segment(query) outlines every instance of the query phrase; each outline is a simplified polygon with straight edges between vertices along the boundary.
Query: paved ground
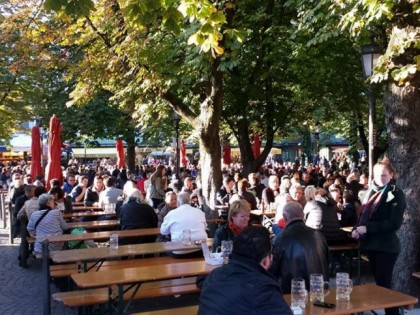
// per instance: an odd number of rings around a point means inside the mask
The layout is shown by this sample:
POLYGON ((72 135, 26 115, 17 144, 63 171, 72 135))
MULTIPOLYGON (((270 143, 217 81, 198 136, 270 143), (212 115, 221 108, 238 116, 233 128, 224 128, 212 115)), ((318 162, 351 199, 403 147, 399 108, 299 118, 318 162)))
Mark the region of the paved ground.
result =
MULTIPOLYGON (((29 260, 29 268, 25 269, 19 267, 17 258, 18 256, 18 244, 12 245, 8 245, 8 229, 0 229, 0 311, 0 315, 24 315, 29 314, 42 315, 43 313, 41 262, 33 259, 29 260)), ((150 310, 180 306, 191 305, 197 303, 197 296, 181 296, 149 300, 134 304, 131 311, 150 310)), ((75 310, 68 309, 56 302, 52 301, 51 307, 53 315, 57 315, 78 314, 75 310)), ((373 282, 368 271, 364 268, 362 282, 373 282)), ((420 315, 420 308, 409 312, 412 315, 420 315)), ((58 291, 53 284, 51 285, 52 292, 58 291)), ((382 310, 377 313, 383 314, 382 310)))

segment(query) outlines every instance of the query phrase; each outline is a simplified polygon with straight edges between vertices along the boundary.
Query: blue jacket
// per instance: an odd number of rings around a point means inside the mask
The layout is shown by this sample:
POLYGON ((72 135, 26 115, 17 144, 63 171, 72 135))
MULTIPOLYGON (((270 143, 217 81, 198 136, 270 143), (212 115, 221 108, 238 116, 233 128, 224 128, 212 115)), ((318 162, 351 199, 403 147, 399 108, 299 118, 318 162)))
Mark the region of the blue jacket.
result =
POLYGON ((255 314, 274 315, 292 315, 292 311, 283 298, 280 286, 276 279, 255 261, 249 258, 231 254, 229 263, 212 271, 205 281, 202 288, 199 300, 199 315, 227 315, 251 315, 255 314))

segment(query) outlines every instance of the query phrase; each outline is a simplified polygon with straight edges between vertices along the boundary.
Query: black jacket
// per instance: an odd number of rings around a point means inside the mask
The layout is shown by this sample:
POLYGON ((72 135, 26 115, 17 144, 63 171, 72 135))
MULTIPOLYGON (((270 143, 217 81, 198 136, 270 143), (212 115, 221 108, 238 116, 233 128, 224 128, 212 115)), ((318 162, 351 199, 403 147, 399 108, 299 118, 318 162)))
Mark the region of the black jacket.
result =
POLYGON ((226 224, 224 225, 219 227, 215 232, 213 244, 212 248, 213 252, 216 252, 217 248, 217 247, 221 246, 222 239, 223 240, 229 240, 233 241, 235 238, 235 236, 231 229, 230 229, 228 224, 226 224))
MULTIPOLYGON (((393 253, 398 253, 400 250, 400 243, 396 233, 403 221, 403 215, 406 208, 406 200, 403 191, 397 188, 394 183, 392 183, 382 199, 376 211, 368 221, 366 225, 366 235, 360 239, 360 245, 361 249, 393 253)), ((370 194, 369 190, 366 194, 370 194)))
POLYGON ((291 290, 291 280, 294 278, 301 278, 305 279, 306 286, 309 291, 309 282, 310 274, 315 273, 323 274, 325 280, 328 280, 329 272, 329 252, 327 242, 320 232, 306 226, 303 220, 296 220, 288 224, 282 234, 277 237, 274 241, 273 258, 273 263, 270 270, 279 280, 284 294, 290 294, 291 290))
MULTIPOLYGON (((87 206, 92 206, 94 203, 99 201, 99 193, 92 189, 95 187, 91 186, 88 188, 87 189, 84 198, 84 205, 87 206)), ((102 190, 103 191, 105 188, 102 190)))
MULTIPOLYGON (((145 228, 153 228, 157 227, 157 223, 158 221, 157 216, 152 207, 147 204, 142 203, 138 203, 135 199, 130 199, 127 203, 123 204, 119 211, 120 226, 121 230, 125 230, 145 228)), ((156 240, 155 236, 146 236, 142 237, 138 237, 121 239, 119 242, 121 244, 127 244, 150 243, 156 240)))
POLYGON ((309 211, 306 222, 306 225, 312 228, 320 230, 329 245, 344 243, 351 241, 346 232, 342 230, 339 222, 335 206, 335 202, 331 198, 325 197, 320 197, 320 199, 315 201, 308 202, 305 208, 305 212, 309 211))
POLYGON ((255 261, 251 259, 233 254, 231 254, 229 263, 212 271, 205 281, 202 288, 199 299, 198 315, 227 315, 254 315, 252 314, 265 315, 291 315, 292 311, 283 298, 280 286, 274 277, 263 268, 255 261))

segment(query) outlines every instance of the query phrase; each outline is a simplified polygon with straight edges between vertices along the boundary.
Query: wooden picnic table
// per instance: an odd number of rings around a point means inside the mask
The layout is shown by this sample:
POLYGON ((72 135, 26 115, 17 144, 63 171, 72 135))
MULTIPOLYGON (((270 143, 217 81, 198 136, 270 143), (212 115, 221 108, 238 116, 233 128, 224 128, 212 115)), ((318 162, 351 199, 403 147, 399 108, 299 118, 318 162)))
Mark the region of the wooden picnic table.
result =
POLYGON ((116 217, 116 216, 115 212, 114 214, 107 213, 104 211, 88 211, 84 212, 80 211, 82 212, 64 213, 63 214, 63 218, 83 217, 87 217, 100 216, 104 215, 109 216, 116 217))
POLYGON ((69 229, 78 228, 93 229, 112 228, 116 228, 114 227, 118 226, 119 222, 118 220, 101 220, 97 221, 84 221, 72 222, 68 222, 67 225, 69 229))
MULTIPOLYGON (((207 265, 203 259, 202 261, 176 263, 160 265, 128 268, 104 271, 100 271, 93 273, 85 273, 75 274, 71 276, 76 285, 81 288, 88 288, 107 287, 111 288, 116 285, 118 289, 117 309, 119 314, 124 314, 124 285, 134 285, 133 291, 137 291, 143 283, 157 281, 174 279, 204 275, 208 274, 219 266, 207 265)), ((111 302, 114 293, 113 290, 109 289, 109 298, 111 302)), ((128 303, 130 305, 131 299, 128 303)))
POLYGON ((257 210, 252 210, 251 213, 255 215, 262 216, 266 216, 266 217, 271 219, 271 218, 275 217, 276 213, 274 212, 265 211, 257 210))
MULTIPOLYGON (((314 306, 311 302, 307 302, 304 314, 313 315, 321 315, 325 314, 332 315, 338 315, 356 313, 361 313, 366 311, 394 307, 406 307, 410 309, 417 303, 418 299, 409 295, 382 287, 374 284, 355 285, 350 296, 350 301, 336 301, 335 296, 335 289, 330 290, 330 294, 325 297, 325 302, 336 304, 335 307, 331 309, 314 306)), ((283 296, 290 306, 291 297, 290 295, 283 296)))
MULTIPOLYGON (((308 302, 304 311, 303 315, 340 315, 358 313, 391 307, 403 307, 412 308, 417 302, 417 298, 392 290, 381 287, 374 284, 367 284, 355 286, 350 296, 350 301, 335 301, 335 289, 332 289, 329 295, 325 298, 325 302, 336 304, 335 307, 331 309, 313 306, 312 303, 308 302)), ((195 315, 198 311, 198 305, 186 307, 155 311, 136 313, 132 315, 162 315, 166 314, 177 315, 195 315)), ((286 301, 290 306, 291 300, 291 295, 284 295, 286 301)))
POLYGON ((97 206, 87 206, 81 205, 79 206, 74 206, 72 207, 73 211, 102 211, 103 209, 101 207, 97 206))
POLYGON ((41 242, 45 239, 48 239, 49 242, 61 242, 80 241, 91 240, 96 241, 101 240, 105 240, 110 238, 111 234, 118 234, 119 237, 133 237, 152 236, 157 235, 161 232, 159 228, 146 228, 144 229, 121 230, 113 231, 105 231, 85 233, 70 234, 66 234, 44 237, 46 238, 39 238, 41 242))
MULTIPOLYGON (((200 249, 200 245, 193 244, 191 245, 185 245, 179 241, 175 241, 173 242, 160 242, 139 244, 123 245, 113 250, 107 247, 99 247, 95 248, 79 249, 56 251, 50 252, 50 257, 54 263, 86 262, 112 259, 131 256, 151 254, 156 254, 173 251, 200 249)), ((206 240, 208 246, 212 246, 213 242, 213 238, 209 238, 206 240)))

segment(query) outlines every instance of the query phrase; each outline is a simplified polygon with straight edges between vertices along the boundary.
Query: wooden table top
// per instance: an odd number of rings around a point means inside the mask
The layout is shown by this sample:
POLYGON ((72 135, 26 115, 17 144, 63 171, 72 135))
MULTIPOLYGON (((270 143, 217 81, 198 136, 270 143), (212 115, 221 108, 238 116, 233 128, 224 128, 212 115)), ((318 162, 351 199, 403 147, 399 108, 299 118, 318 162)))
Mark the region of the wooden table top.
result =
POLYGON ((79 206, 74 206, 72 207, 73 211, 101 211, 104 210, 100 207, 96 206, 87 206, 81 205, 79 206))
MULTIPOLYGON (((112 250, 108 247, 103 247, 55 251, 50 252, 50 258, 56 263, 84 262, 89 261, 93 261, 105 259, 113 259, 123 257, 138 255, 153 254, 175 251, 197 249, 201 249, 200 245, 185 245, 179 241, 174 242, 161 242, 126 245, 122 245, 117 248, 119 249, 112 250)), ((213 238, 207 238, 207 244, 210 248, 213 243, 213 238)))
MULTIPOLYGON (((173 315, 196 315, 198 312, 198 305, 195 305, 191 306, 176 308, 171 308, 170 310, 170 314, 173 315)), ((169 313, 167 309, 165 310, 166 309, 162 310, 152 311, 147 312, 135 313, 131 315, 168 315, 169 313)))
MULTIPOLYGON (((371 284, 367 284, 365 285, 355 286, 348 302, 335 300, 335 289, 326 298, 326 302, 333 303, 337 306, 332 309, 317 307, 314 306, 310 303, 308 303, 304 313, 304 315, 320 315, 324 314, 333 315, 341 315, 373 310, 393 306, 411 306, 417 302, 417 298, 412 297, 408 295, 371 284)), ((170 315, 195 315, 198 311, 198 305, 179 308, 174 308, 170 310, 170 315)), ((168 310, 161 310, 159 311, 155 311, 138 313, 132 315, 161 315, 168 314, 168 310)), ((285 299, 290 306, 290 295, 285 295, 285 299)))
POLYGON ((83 212, 85 211, 79 211, 81 212, 65 213, 63 215, 64 218, 81 217, 85 217, 100 216, 104 215, 108 216, 112 216, 114 217, 117 215, 115 214, 111 214, 107 213, 104 211, 89 211, 83 212))
POLYGON ((102 220, 98 221, 86 221, 72 222, 68 222, 67 225, 69 229, 77 228, 79 227, 87 229, 98 229, 111 227, 115 227, 119 224, 119 220, 102 220))
MULTIPOLYGON (((159 228, 147 228, 145 229, 119 230, 117 231, 105 231, 85 233, 69 234, 58 235, 46 237, 49 242, 67 242, 71 241, 100 240, 110 239, 111 234, 118 234, 119 237, 131 237, 152 236, 157 235, 161 232, 159 228)), ((42 241, 41 237, 39 240, 42 241)))
POLYGON ((206 264, 204 259, 200 261, 175 263, 169 264, 150 266, 135 267, 129 268, 101 271, 93 273, 85 273, 75 274, 71 276, 77 286, 81 288, 92 288, 124 284, 150 282, 153 281, 166 280, 187 277, 203 275, 209 274, 214 269, 219 266, 215 266, 206 264))
POLYGON ((271 218, 275 217, 276 213, 274 212, 264 212, 260 210, 252 210, 251 213, 255 215, 261 215, 266 216, 270 218, 271 218))
MULTIPOLYGON (((335 296, 335 289, 330 290, 330 294, 324 298, 326 302, 335 304, 335 307, 331 309, 313 306, 310 302, 307 303, 304 314, 309 315, 321 315, 325 314, 332 315, 338 315, 354 313, 359 313, 371 310, 403 306, 411 308, 417 303, 418 299, 414 297, 392 290, 378 286, 375 284, 367 284, 363 285, 354 286, 353 290, 350 296, 350 301, 336 301, 335 296)), ((291 299, 291 295, 285 295, 284 297, 287 303, 290 305, 291 299)))

